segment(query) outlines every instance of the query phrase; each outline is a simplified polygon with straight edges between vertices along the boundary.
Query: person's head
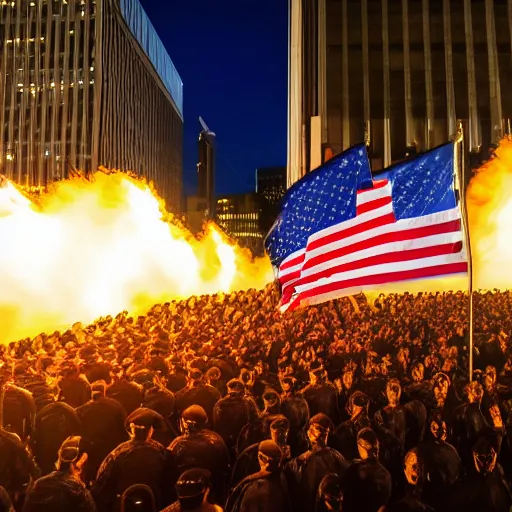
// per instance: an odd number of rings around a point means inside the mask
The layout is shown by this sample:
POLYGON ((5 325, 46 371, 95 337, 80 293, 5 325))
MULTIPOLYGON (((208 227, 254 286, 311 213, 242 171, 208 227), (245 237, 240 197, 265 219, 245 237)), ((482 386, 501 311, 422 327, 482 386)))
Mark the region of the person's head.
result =
POLYGON ((283 446, 287 443, 290 426, 290 422, 285 416, 281 415, 276 415, 270 424, 270 432, 271 438, 277 445, 283 446))
POLYGON ((322 480, 318 489, 318 502, 324 505, 324 509, 333 512, 342 512, 343 508, 343 481, 339 475, 332 473, 327 473, 322 480))
POLYGON ((413 366, 412 371, 412 379, 415 383, 419 383, 423 381, 424 379, 424 375, 425 369, 423 363, 419 362, 413 366))
POLYGON ((396 407, 399 405, 401 394, 401 387, 400 382, 396 379, 390 379, 387 384, 386 389, 386 393, 389 405, 392 407, 396 407))
POLYGON ((278 412, 279 408, 281 404, 281 400, 278 392, 271 388, 267 388, 264 393, 262 398, 263 398, 264 405, 265 411, 270 412, 278 412))
POLYGON ((489 392, 493 391, 495 387, 497 378, 496 372, 496 368, 493 366, 488 365, 485 370, 483 382, 485 390, 489 392))
POLYGON ((202 383, 203 383, 203 373, 199 368, 193 367, 189 369, 188 376, 188 381, 189 385, 198 385, 202 383))
POLYGON ((422 463, 420 459, 419 453, 417 449, 411 449, 406 455, 404 461, 404 471, 408 484, 415 486, 422 482, 423 475, 423 468, 422 463))
POLYGON ((294 391, 295 385, 296 380, 292 376, 288 375, 281 379, 281 386, 282 388, 285 393, 291 393, 294 391))
POLYGON ((319 413, 311 418, 309 424, 309 428, 307 433, 309 441, 312 445, 316 445, 325 446, 330 432, 332 432, 334 428, 333 422, 331 420, 328 416, 322 413, 319 413))
POLYGON ((95 400, 102 398, 106 396, 107 385, 106 381, 102 380, 97 380, 99 381, 95 381, 91 386, 91 389, 92 399, 95 400))
POLYGON ((351 417, 353 419, 359 416, 363 412, 368 412, 369 398, 363 393, 359 391, 355 391, 350 397, 347 403, 346 407, 347 411, 351 417))
POLYGON ((357 444, 359 455, 362 460, 373 459, 378 458, 379 448, 379 443, 377 435, 371 428, 367 427, 360 430, 357 436, 357 444))
POLYGON ((498 444, 495 438, 492 434, 487 435, 482 435, 475 444, 472 451, 474 463, 477 472, 483 475, 486 475, 493 472, 496 466, 498 453, 498 444))
POLYGON ((192 405, 182 412, 180 425, 182 434, 189 434, 204 429, 206 426, 208 421, 208 417, 204 409, 197 405, 192 405))
POLYGON ((211 367, 206 373, 206 379, 207 383, 213 386, 216 383, 221 379, 222 375, 220 369, 216 367, 211 367))
POLYGON ((342 380, 344 389, 348 391, 352 389, 354 378, 354 373, 352 369, 348 369, 350 370, 345 371, 342 376, 342 380))
POLYGON ((449 388, 451 383, 449 378, 445 373, 439 372, 434 376, 433 381, 433 385, 434 395, 438 404, 445 401, 447 397, 449 388))
POLYGON ((266 440, 258 444, 258 459, 261 471, 268 471, 273 472, 277 471, 280 467, 282 459, 282 452, 280 448, 274 441, 270 440, 266 440))
POLYGON ((56 466, 59 471, 68 473, 78 478, 81 476, 84 467, 87 461, 88 457, 85 446, 85 441, 79 436, 70 436, 62 444, 58 452, 58 460, 56 466))
POLYGON ((481 384, 477 381, 472 381, 465 386, 465 391, 468 404, 469 403, 480 403, 483 397, 483 389, 481 384))
POLYGON ((149 486, 137 484, 130 487, 125 491, 121 497, 121 512, 156 512, 156 506, 154 494, 149 486))
POLYGON ((436 441, 445 441, 447 437, 447 426, 442 416, 438 411, 432 414, 430 421, 430 430, 433 437, 436 441))
POLYGON ((151 439, 152 436, 155 429, 160 430, 165 429, 165 420, 159 413, 150 409, 141 407, 132 412, 125 421, 125 425, 132 439, 139 441, 145 441, 151 439))
POLYGON ((180 476, 176 484, 176 492, 181 506, 181 510, 185 512, 198 509, 207 499, 211 484, 211 475, 209 471, 205 469, 195 468, 186 471, 180 476))
POLYGON ((320 383, 324 382, 327 378, 327 373, 325 369, 320 366, 318 367, 310 370, 309 374, 310 378, 310 383, 314 385, 320 383))
POLYGON ((241 380, 237 379, 231 379, 227 384, 227 390, 229 395, 232 396, 243 396, 245 392, 245 386, 243 382, 241 380))

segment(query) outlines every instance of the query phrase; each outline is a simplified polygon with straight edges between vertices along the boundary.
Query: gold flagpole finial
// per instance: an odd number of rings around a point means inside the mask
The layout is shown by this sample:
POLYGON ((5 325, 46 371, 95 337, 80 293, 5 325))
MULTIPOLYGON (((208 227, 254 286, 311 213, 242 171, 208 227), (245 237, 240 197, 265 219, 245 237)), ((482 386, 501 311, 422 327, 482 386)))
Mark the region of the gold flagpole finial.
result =
POLYGON ((463 126, 461 121, 458 121, 457 126, 457 131, 454 137, 454 141, 455 143, 459 143, 463 141, 464 135, 463 126))
POLYGON ((370 121, 366 121, 365 124, 365 128, 364 141, 366 146, 369 147, 371 142, 370 123, 370 121))

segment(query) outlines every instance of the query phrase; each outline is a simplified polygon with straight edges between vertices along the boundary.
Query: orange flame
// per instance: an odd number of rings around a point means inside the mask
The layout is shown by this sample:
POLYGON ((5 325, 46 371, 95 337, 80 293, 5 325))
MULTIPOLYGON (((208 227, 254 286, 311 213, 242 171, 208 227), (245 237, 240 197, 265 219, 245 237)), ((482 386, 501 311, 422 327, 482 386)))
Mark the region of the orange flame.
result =
MULTIPOLYGON (((214 225, 207 226, 204 236, 199 240, 162 214, 162 203, 147 185, 124 174, 95 173, 92 181, 73 179, 58 182, 50 193, 30 199, 8 181, 0 189, 0 343, 70 326, 75 321, 89 322, 101 316, 126 310, 136 315, 157 302, 196 295, 262 287, 273 279, 270 262, 265 258, 252 261, 246 252, 231 244, 214 225)), ((472 245, 475 289, 512 288, 512 183, 512 140, 504 139, 493 158, 477 172, 469 187, 467 198, 472 245)), ((378 292, 410 292, 467 289, 467 278, 448 278, 383 286, 378 292)))
POLYGON ((107 174, 99 172, 89 181, 77 178, 58 182, 49 193, 31 201, 8 181, 0 189, 0 342, 6 342, 65 327, 77 321, 90 322, 101 316, 126 310, 136 314, 145 310, 156 302, 197 295, 263 286, 272 279, 272 269, 267 259, 252 261, 246 252, 230 243, 214 225, 207 226, 203 238, 198 240, 175 222, 167 222, 162 215, 162 203, 146 184, 120 173, 107 174))

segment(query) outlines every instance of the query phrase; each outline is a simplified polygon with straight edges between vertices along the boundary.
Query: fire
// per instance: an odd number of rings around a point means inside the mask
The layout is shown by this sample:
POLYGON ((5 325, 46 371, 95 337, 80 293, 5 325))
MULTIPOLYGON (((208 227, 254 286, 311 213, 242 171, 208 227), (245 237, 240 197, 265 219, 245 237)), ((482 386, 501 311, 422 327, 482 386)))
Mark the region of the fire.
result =
MULTIPOLYGON (((162 202, 147 184, 121 173, 110 174, 97 172, 91 181, 76 178, 58 182, 50 192, 39 197, 26 196, 10 182, 0 183, 0 342, 6 342, 69 326, 77 321, 90 322, 101 316, 127 310, 133 314, 141 313, 155 303, 197 295, 262 287, 274 278, 269 259, 252 260, 246 252, 234 245, 213 225, 209 225, 199 240, 165 213, 162 202)), ((477 172, 468 189, 467 200, 472 248, 475 289, 512 288, 512 140, 504 139, 491 159, 477 172)), ((410 292, 467 289, 467 278, 458 278, 412 282, 381 288, 379 292, 410 292)))
POLYGON ((273 278, 269 261, 265 259, 253 261, 246 252, 234 245, 213 225, 207 226, 201 240, 197 239, 166 214, 162 214, 162 203, 148 185, 121 173, 108 174, 97 172, 91 181, 75 178, 57 183, 49 194, 28 198, 9 181, 0 187, 0 342, 6 342, 48 331, 67 327, 77 321, 90 322, 101 316, 127 310, 131 313, 141 313, 156 302, 196 295, 262 287, 273 278))

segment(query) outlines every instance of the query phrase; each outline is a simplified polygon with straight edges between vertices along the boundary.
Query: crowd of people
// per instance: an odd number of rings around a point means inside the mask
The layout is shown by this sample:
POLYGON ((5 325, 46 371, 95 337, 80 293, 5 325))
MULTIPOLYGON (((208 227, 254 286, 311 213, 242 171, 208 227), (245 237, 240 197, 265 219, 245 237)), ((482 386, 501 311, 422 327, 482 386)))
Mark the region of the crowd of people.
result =
POLYGON ((512 505, 512 373, 511 318, 512 293, 495 291, 474 293, 474 379, 468 376, 468 295, 461 292, 388 295, 369 300, 362 297, 341 299, 281 315, 277 308, 278 290, 271 284, 265 289, 198 297, 154 306, 145 316, 133 317, 124 312, 87 326, 77 323, 69 331, 44 334, 0 347, 0 512, 180 512, 361 512, 470 511, 509 512, 512 505))

